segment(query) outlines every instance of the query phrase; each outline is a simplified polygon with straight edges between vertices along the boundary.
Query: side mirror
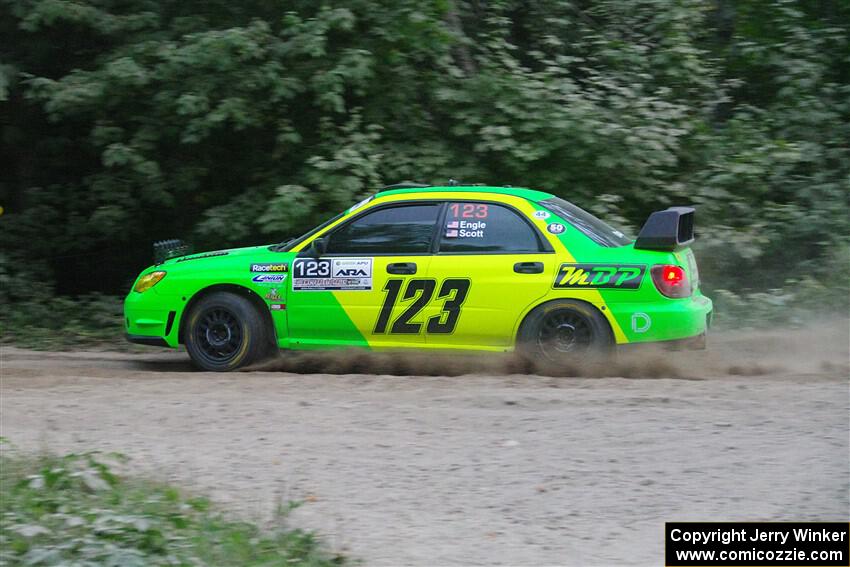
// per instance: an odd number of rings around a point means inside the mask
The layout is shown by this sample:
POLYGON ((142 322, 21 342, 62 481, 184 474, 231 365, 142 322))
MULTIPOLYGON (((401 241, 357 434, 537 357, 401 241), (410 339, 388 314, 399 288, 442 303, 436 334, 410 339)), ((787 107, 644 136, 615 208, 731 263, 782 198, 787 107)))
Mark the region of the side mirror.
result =
POLYGON ((317 238, 311 242, 309 249, 309 255, 314 258, 319 258, 326 253, 327 245, 327 240, 324 238, 317 238))

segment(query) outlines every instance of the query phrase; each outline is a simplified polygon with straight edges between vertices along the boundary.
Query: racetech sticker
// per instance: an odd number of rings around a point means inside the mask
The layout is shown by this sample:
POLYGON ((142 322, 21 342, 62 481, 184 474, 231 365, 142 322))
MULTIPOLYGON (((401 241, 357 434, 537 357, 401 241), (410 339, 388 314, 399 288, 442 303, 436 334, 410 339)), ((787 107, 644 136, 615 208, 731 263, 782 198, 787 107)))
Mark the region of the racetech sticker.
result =
POLYGON ((372 289, 372 258, 297 258, 293 264, 292 291, 367 291, 372 289))
POLYGON ((250 271, 253 272, 259 272, 263 273, 276 272, 288 272, 288 264, 284 263, 252 263, 250 271))
POLYGON ((579 264, 565 263, 560 266, 552 287, 557 289, 568 288, 599 288, 635 290, 639 288, 647 266, 634 264, 594 264, 586 263, 579 264))

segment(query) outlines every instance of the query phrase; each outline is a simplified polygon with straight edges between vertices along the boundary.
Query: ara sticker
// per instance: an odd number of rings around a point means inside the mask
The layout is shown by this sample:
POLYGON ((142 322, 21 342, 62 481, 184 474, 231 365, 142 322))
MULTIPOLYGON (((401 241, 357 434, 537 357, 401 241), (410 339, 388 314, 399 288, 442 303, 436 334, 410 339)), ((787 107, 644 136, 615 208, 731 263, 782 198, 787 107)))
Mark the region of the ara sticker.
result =
POLYGON ((551 223, 546 226, 549 233, 556 234, 562 234, 566 229, 564 225, 560 223, 551 223))
POLYGON ((250 272, 261 272, 265 273, 272 272, 288 272, 288 263, 255 263, 251 265, 250 272))
POLYGON ((252 279, 253 282, 263 284, 279 284, 284 283, 287 277, 287 274, 282 274, 276 273, 274 274, 262 274, 254 276, 252 279))
POLYGON ((550 217, 550 213, 544 210, 538 210, 533 213, 533 217, 540 220, 544 220, 549 218, 550 217))
POLYGON ((572 288, 589 289, 596 288, 630 290, 635 290, 639 288, 646 270, 646 265, 621 264, 617 265, 601 264, 579 264, 565 263, 560 266, 553 285, 555 289, 572 288))
POLYGON ((286 308, 286 304, 280 303, 272 303, 274 304, 270 304, 270 309, 273 310, 285 310, 286 308))
POLYGON ((297 258, 293 264, 293 271, 292 286, 293 291, 368 291, 372 289, 372 258, 297 258))

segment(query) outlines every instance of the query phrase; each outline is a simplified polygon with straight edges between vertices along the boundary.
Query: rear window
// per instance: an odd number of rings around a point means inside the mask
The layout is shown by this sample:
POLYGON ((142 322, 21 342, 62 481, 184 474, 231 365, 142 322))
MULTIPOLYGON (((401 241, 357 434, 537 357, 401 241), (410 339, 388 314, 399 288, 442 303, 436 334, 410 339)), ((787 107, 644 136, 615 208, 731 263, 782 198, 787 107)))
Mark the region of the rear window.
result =
POLYGON ((574 227, 600 245, 607 247, 617 247, 629 244, 633 241, 623 233, 586 211, 563 199, 555 197, 539 202, 542 206, 569 222, 574 227))

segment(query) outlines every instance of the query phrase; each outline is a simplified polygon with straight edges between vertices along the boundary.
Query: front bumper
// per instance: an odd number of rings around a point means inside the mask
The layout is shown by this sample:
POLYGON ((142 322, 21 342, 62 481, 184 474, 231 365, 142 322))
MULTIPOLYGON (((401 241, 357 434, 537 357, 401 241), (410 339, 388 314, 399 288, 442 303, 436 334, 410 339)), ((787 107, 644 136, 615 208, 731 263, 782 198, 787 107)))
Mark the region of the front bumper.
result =
POLYGON ((161 297, 150 290, 144 293, 131 292, 125 299, 124 305, 125 325, 125 333, 128 340, 135 343, 158 346, 177 347, 179 331, 177 321, 177 311, 169 306, 161 297))
POLYGON ((149 346, 171 347, 163 337, 157 337, 137 335, 132 335, 128 333, 125 333, 125 337, 129 342, 149 346))

